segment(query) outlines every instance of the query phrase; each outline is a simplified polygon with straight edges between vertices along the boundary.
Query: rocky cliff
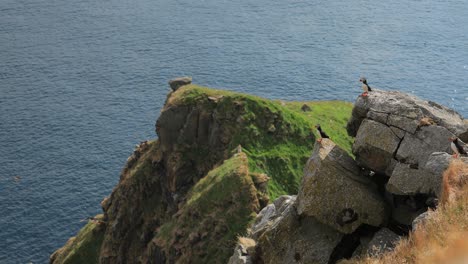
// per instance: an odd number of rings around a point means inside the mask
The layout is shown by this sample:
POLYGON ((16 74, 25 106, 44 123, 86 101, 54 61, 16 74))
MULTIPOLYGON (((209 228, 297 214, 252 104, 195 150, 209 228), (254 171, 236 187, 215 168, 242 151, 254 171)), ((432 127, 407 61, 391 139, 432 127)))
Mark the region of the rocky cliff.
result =
MULTIPOLYGON (((347 125, 347 132, 356 138, 352 148, 355 160, 331 140, 325 139, 315 145, 313 152, 305 166, 301 185, 297 196, 281 197, 263 209, 258 215, 247 237, 240 240, 229 263, 335 263, 340 260, 362 255, 377 255, 392 249, 402 236, 406 236, 412 228, 413 221, 420 222, 428 208, 436 208, 441 191, 443 173, 452 160, 449 137, 456 136, 463 140, 467 140, 468 128, 466 121, 457 113, 443 106, 402 93, 373 90, 368 97, 358 97, 347 125), (248 239, 252 240, 248 246, 241 242, 248 239)), ((468 158, 463 157, 459 159, 468 164, 468 158)))
POLYGON ((51 256, 51 263, 220 263, 227 262, 234 246, 236 237, 245 233, 247 227, 261 209, 268 204, 269 196, 274 198, 287 193, 296 193, 302 176, 302 169, 316 140, 311 129, 316 122, 322 122, 322 127, 334 131, 330 134, 350 152, 349 138, 345 136, 343 128, 351 110, 351 104, 338 102, 316 103, 287 103, 279 101, 271 101, 252 96, 204 88, 190 84, 190 79, 181 79, 170 83, 174 90, 168 96, 164 107, 156 124, 157 140, 141 142, 137 147, 122 171, 119 182, 110 195, 101 202, 104 215, 91 221, 76 237, 69 240, 66 245, 51 256), (327 110, 335 108, 335 115, 327 110))
MULTIPOLYGON (((157 140, 141 142, 129 158, 111 195, 102 201, 103 214, 94 218, 73 238, 51 256, 51 263, 227 263, 331 263, 361 255, 377 255, 392 249, 402 236, 406 236, 416 222, 420 222, 428 208, 436 208, 441 191, 442 175, 453 159, 448 138, 454 136, 466 141, 468 134, 468 123, 459 114, 443 106, 398 92, 372 91, 368 97, 358 97, 351 114, 351 105, 340 102, 290 103, 267 100, 253 96, 204 88, 190 84, 191 79, 181 78, 170 83, 173 90, 169 95, 156 125, 157 140), (331 137, 316 143, 312 128, 318 122, 331 137), (351 148, 351 138, 346 135, 345 125, 349 135, 356 138, 351 148)), ((468 163, 468 158, 462 157, 460 161, 468 163)))

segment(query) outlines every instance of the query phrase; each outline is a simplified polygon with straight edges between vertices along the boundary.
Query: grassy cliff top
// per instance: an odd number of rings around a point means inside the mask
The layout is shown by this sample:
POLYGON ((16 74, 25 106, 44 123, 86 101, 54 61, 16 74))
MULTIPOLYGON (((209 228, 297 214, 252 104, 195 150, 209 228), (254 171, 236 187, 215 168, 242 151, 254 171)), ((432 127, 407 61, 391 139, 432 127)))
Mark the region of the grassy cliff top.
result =
POLYGON ((292 123, 299 121, 310 128, 314 132, 317 137, 318 135, 314 127, 316 124, 320 124, 323 130, 330 136, 333 141, 352 155, 351 148, 353 141, 348 135, 345 128, 347 122, 351 115, 353 104, 349 102, 335 100, 333 101, 305 101, 301 102, 293 101, 271 100, 253 95, 229 91, 210 88, 192 84, 183 87, 176 91, 168 100, 168 104, 172 105, 183 104, 194 104, 201 101, 209 101, 209 98, 217 99, 226 97, 231 98, 233 102, 237 100, 244 101, 248 101, 252 104, 256 104, 261 107, 267 107, 275 111, 281 111, 293 117, 292 123), (309 107, 311 111, 302 111, 304 105, 309 107), (300 118, 294 118, 295 115, 302 117, 300 118))
MULTIPOLYGON (((169 96, 166 107, 185 105, 201 107, 218 113, 235 112, 235 105, 242 105, 244 110, 240 118, 246 125, 234 137, 230 144, 231 150, 240 144, 249 157, 249 168, 252 172, 265 173, 271 177, 268 190, 271 200, 283 194, 295 194, 301 179, 303 167, 312 150, 315 140, 318 136, 315 125, 320 124, 323 130, 341 147, 351 154, 352 139, 348 136, 345 128, 352 111, 352 103, 340 101, 290 102, 275 100, 270 100, 252 95, 208 88, 195 85, 189 85, 181 88, 169 96)), ((231 126, 234 132, 236 124, 227 123, 223 126, 231 126)))

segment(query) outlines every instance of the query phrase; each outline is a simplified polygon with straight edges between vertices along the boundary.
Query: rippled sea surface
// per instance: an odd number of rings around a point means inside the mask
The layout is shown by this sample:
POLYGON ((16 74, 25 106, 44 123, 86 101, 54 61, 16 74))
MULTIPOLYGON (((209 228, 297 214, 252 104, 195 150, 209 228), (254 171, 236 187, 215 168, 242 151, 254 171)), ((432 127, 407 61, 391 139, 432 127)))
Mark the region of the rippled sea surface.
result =
POLYGON ((468 118, 468 6, 465 0, 412 0, 381 1, 359 0, 340 1, 244 0, 131 0, 1 0, 0 5, 0 263, 46 263, 50 254, 60 247, 85 224, 79 220, 100 213, 100 200, 109 194, 118 181, 120 170, 137 142, 155 137, 154 124, 168 92, 167 80, 175 76, 190 75, 197 84, 251 93, 269 98, 293 100, 325 100, 336 99, 353 101, 360 92, 359 76, 367 76, 370 85, 384 89, 397 89, 450 106, 468 118))

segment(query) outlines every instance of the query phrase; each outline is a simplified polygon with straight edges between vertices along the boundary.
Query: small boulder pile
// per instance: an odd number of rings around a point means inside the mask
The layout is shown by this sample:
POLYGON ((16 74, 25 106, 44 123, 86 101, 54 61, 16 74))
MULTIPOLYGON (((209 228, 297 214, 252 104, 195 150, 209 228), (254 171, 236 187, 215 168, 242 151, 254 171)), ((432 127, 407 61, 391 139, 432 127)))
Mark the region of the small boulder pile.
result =
MULTIPOLYGON (((468 141, 468 123, 456 112, 446 107, 399 92, 373 90, 368 97, 359 97, 355 104, 352 115, 347 126, 348 134, 355 137, 353 148, 355 159, 329 139, 325 139, 315 144, 313 152, 305 167, 302 182, 297 196, 282 196, 264 208, 258 215, 246 238, 251 242, 248 250, 240 242, 229 262, 230 264, 253 263, 335 263, 342 259, 363 255, 377 255, 392 249, 401 237, 407 234, 411 230, 413 220, 423 217, 428 208, 436 206, 441 191, 442 175, 452 160, 449 137, 457 136, 461 141, 468 141)), ((460 158, 464 161, 468 163, 468 158, 460 158)))

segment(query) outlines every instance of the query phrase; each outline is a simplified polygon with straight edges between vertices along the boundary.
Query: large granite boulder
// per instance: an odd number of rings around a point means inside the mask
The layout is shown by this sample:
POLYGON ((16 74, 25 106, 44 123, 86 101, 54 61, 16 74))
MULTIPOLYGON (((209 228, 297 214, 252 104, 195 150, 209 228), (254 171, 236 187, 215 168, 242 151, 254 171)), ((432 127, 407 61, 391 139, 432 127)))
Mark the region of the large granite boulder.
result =
POLYGON ((261 263, 269 264, 296 263, 329 263, 330 256, 343 237, 341 233, 319 222, 312 217, 299 217, 294 206, 296 196, 282 196, 276 202, 265 208, 261 211, 252 229, 253 235, 257 242, 257 260, 261 263))
POLYGON ((168 82, 170 86, 173 91, 177 91, 180 87, 191 84, 192 82, 192 77, 181 77, 173 79, 172 79, 168 82))
POLYGON ((435 152, 451 152, 449 138, 454 134, 444 127, 433 125, 435 126, 426 126, 419 128, 416 134, 411 134, 407 133, 402 141, 400 146, 395 154, 395 158, 399 161, 404 163, 417 165, 420 166, 424 165, 427 161, 430 155, 435 152))
POLYGON ((360 169, 352 158, 348 154, 329 139, 323 139, 321 144, 316 143, 313 153, 306 165, 302 182, 297 199, 297 210, 299 215, 304 216, 310 216, 342 233, 351 233, 363 224, 378 226, 385 224, 388 215, 385 204, 382 197, 378 194, 374 185, 367 177, 363 175, 360 169))
POLYGON ((394 152, 398 149, 401 139, 395 131, 399 130, 396 128, 392 129, 384 124, 369 119, 365 119, 362 123, 360 127, 353 146, 353 152, 356 156, 356 159, 360 166, 368 168, 372 168, 372 170, 385 174, 388 168, 392 168, 392 164, 394 161, 394 152))
POLYGON ((394 194, 399 195, 433 194, 437 195, 440 191, 442 179, 441 175, 436 174, 420 169, 415 169, 411 168, 408 164, 398 163, 393 172, 392 176, 386 186, 387 191, 394 194))
POLYGON ((436 153, 451 153, 449 137, 457 136, 462 140, 468 140, 468 127, 465 120, 456 111, 429 101, 425 101, 414 96, 395 91, 389 91, 373 90, 368 97, 358 97, 353 110, 352 116, 347 125, 348 134, 356 137, 353 147, 353 152, 359 165, 375 172, 380 175, 385 175, 390 177, 386 190, 395 195, 411 195, 422 194, 435 196, 439 195, 442 178, 442 172, 447 168, 450 158, 449 154, 432 154, 436 153))
POLYGON ((431 120, 438 125, 446 128, 451 132, 456 135, 462 140, 468 140, 466 136, 467 130, 466 123, 460 114, 451 109, 433 102, 424 100, 408 94, 396 91, 383 91, 374 89, 370 92, 368 97, 360 97, 356 100, 351 119, 349 120, 347 128, 348 132, 351 136, 356 136, 361 123, 365 119, 372 119, 380 123, 399 128, 411 134, 415 133, 422 119, 427 118, 431 120))
MULTIPOLYGON (((423 166, 416 169, 407 164, 402 163, 398 163, 393 171, 392 176, 386 186, 387 191, 399 195, 407 195, 426 194, 438 197, 440 196, 442 186, 443 174, 448 167, 450 163, 454 158, 449 154, 445 152, 434 152, 428 156, 427 160, 423 166)), ((462 161, 468 161, 467 158, 461 157, 462 161)))

